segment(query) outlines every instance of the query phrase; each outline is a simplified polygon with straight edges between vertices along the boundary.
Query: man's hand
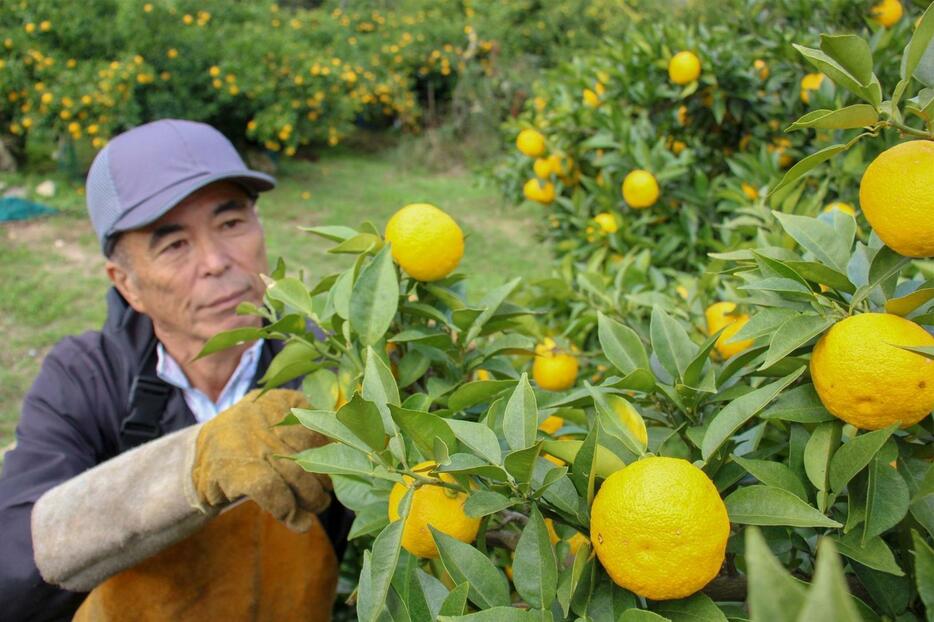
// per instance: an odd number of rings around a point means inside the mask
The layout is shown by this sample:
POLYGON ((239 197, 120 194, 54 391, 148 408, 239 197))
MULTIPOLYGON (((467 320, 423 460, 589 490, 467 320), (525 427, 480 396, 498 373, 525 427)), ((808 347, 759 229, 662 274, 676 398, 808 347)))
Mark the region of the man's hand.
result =
POLYGON ((191 474, 196 493, 203 503, 211 507, 223 506, 243 496, 248 497, 294 531, 305 532, 311 527, 313 516, 327 508, 330 501, 331 482, 327 476, 308 473, 293 461, 273 456, 292 454, 325 444, 329 439, 300 425, 273 427, 294 407, 308 407, 301 392, 286 390, 271 390, 259 397, 260 391, 250 392, 238 403, 205 424, 198 436, 194 463, 191 474))

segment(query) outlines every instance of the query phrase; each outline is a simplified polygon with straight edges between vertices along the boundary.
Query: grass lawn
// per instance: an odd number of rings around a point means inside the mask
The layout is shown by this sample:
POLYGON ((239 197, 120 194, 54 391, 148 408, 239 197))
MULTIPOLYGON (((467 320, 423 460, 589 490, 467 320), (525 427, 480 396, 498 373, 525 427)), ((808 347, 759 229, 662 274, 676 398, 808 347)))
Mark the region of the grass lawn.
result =
MULTIPOLYGON (((460 269, 469 274, 468 291, 471 299, 515 276, 544 276, 550 263, 547 250, 532 237, 538 210, 529 206, 511 206, 504 202, 495 187, 482 185, 480 176, 461 170, 437 174, 406 165, 403 152, 390 148, 375 152, 329 152, 317 162, 295 161, 286 163, 277 175, 281 184, 259 201, 271 261, 281 254, 293 272, 303 268, 308 282, 350 264, 348 256, 325 253, 330 243, 297 230, 296 226, 334 224, 354 226, 369 219, 381 229, 394 211, 410 202, 431 202, 443 208, 459 222, 468 237, 465 256, 460 269)), ((0 224, 0 395, 0 456, 11 445, 23 395, 30 386, 48 349, 63 336, 99 328, 105 316, 104 295, 108 286, 94 233, 87 218, 79 185, 66 183, 53 175, 0 175, 0 180, 10 186, 22 184, 30 189, 48 176, 58 180, 58 193, 47 202, 63 211, 59 215, 26 222, 0 224)))

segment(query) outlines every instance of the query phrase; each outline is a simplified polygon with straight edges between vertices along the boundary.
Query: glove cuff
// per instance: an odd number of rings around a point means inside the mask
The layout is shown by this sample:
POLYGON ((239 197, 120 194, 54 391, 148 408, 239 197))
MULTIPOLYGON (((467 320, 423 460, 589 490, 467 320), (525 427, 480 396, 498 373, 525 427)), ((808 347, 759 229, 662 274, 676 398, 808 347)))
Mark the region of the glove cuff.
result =
POLYGON ((198 498, 191 475, 196 441, 202 425, 195 425, 137 447, 95 467, 47 491, 35 504, 31 519, 34 554, 37 567, 45 581, 73 591, 89 591, 109 577, 134 565, 195 532, 216 515, 218 510, 204 505, 198 498))

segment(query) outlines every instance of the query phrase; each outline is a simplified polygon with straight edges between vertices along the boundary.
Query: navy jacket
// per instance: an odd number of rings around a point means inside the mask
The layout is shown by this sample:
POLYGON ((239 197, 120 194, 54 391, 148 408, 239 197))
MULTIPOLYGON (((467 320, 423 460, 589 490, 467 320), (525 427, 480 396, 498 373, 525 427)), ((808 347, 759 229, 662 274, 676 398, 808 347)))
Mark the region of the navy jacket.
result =
MULTIPOLYGON (((120 454, 120 424, 127 415, 132 378, 142 366, 142 359, 154 337, 150 318, 135 312, 114 288, 107 295, 108 316, 102 330, 63 339, 47 354, 37 378, 24 399, 21 418, 16 430, 17 446, 6 454, 0 481, 0 620, 70 620, 87 594, 70 592, 44 582, 34 562, 30 521, 33 505, 44 492, 92 467, 120 454)), ((180 390, 173 387, 160 425, 165 435, 197 423, 180 390)), ((340 557, 352 516, 334 500, 328 512, 321 518, 340 557)), ((274 356, 281 348, 281 342, 266 341, 253 384, 254 388, 274 356)), ((300 379, 285 386, 297 389, 300 379)))

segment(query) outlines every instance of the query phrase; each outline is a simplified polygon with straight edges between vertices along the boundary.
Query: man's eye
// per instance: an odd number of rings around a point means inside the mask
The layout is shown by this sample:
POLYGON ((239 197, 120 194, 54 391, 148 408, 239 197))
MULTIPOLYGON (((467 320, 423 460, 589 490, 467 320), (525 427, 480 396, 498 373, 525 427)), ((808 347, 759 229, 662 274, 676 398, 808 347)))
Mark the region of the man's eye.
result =
POLYGON ((242 219, 233 219, 225 221, 222 225, 222 228, 226 229, 230 229, 235 228, 244 222, 242 219))
POLYGON ((167 245, 163 248, 162 253, 166 253, 177 252, 184 248, 187 242, 183 239, 179 239, 167 245))

